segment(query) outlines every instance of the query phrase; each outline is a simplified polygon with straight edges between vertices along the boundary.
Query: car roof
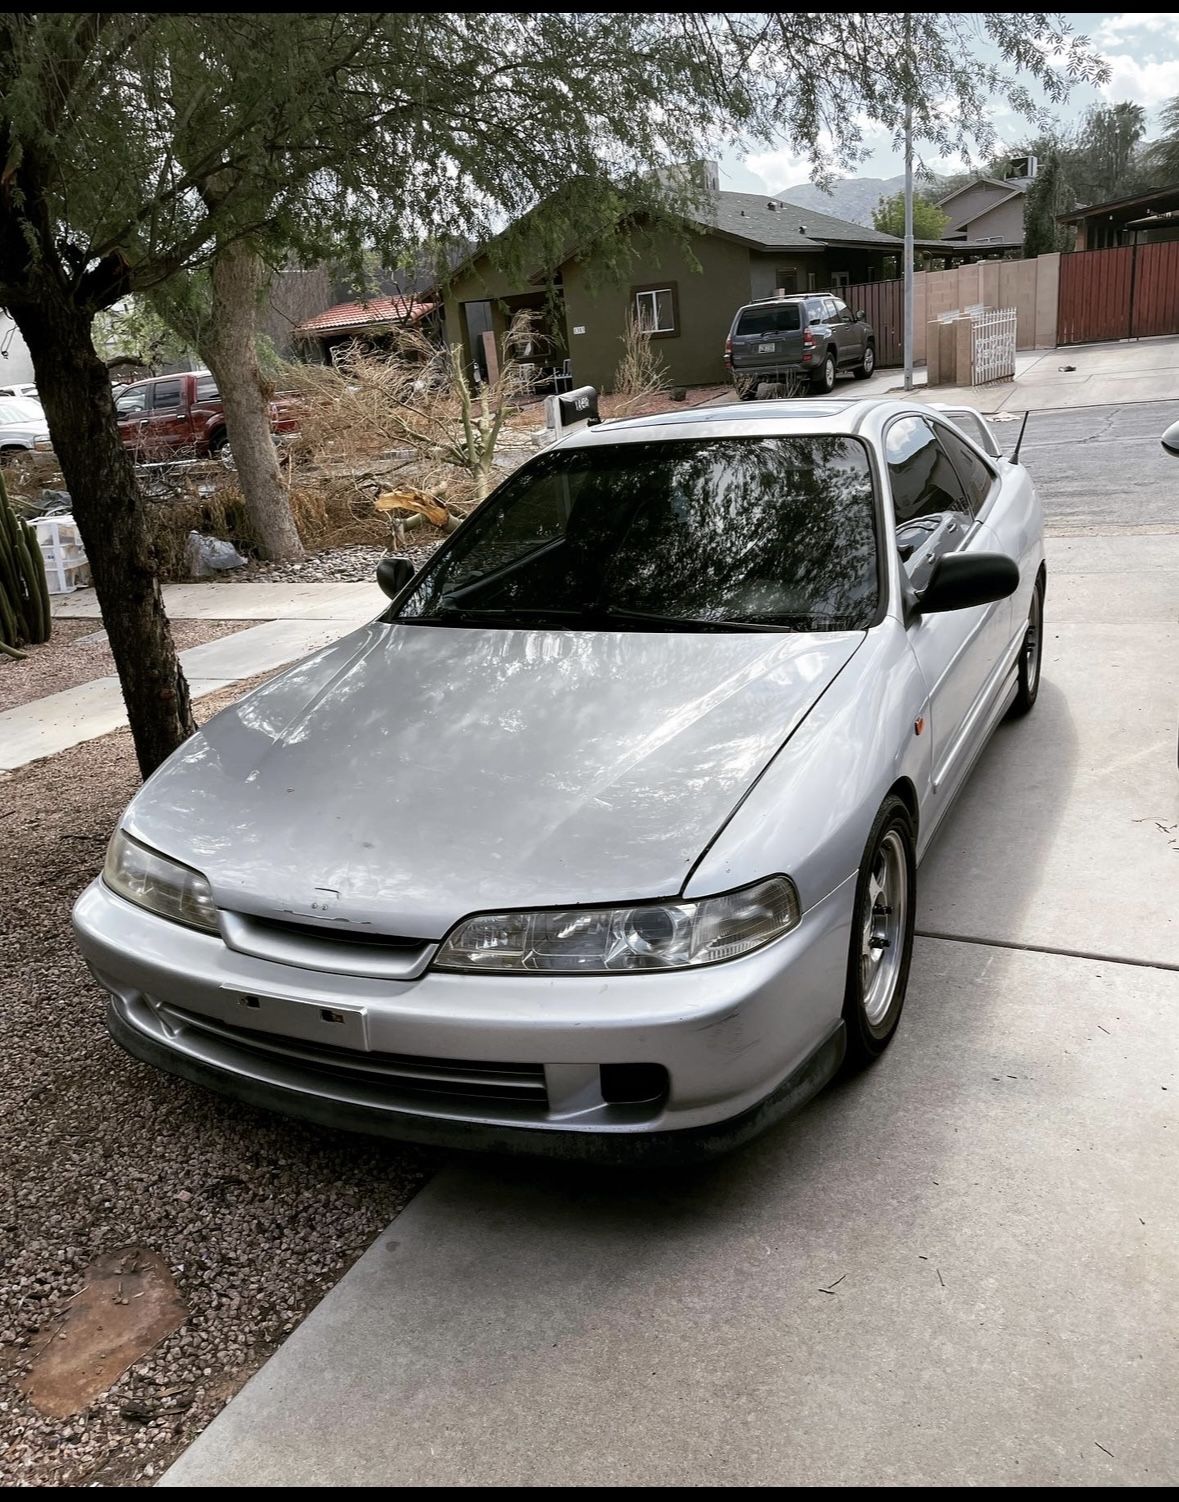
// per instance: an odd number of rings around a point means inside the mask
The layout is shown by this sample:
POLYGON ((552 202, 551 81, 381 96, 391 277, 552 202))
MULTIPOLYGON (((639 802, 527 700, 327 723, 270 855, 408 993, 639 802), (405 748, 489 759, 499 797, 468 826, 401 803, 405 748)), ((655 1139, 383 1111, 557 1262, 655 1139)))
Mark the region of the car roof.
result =
POLYGON ((772 400, 751 404, 737 403, 607 421, 575 430, 561 440, 561 446, 585 446, 602 443, 783 435, 798 433, 830 435, 837 434, 878 438, 885 422, 896 415, 930 415, 946 420, 946 414, 933 412, 924 404, 884 397, 854 399, 817 400, 813 398, 772 400))

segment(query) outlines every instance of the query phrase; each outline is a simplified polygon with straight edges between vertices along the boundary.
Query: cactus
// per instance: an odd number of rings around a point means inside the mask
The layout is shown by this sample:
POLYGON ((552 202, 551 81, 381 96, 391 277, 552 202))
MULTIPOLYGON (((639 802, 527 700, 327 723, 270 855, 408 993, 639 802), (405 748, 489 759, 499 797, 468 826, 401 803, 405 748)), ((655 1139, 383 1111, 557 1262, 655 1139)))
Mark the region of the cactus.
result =
POLYGON ((35 532, 27 522, 18 516, 9 504, 3 477, 0 474, 0 650, 11 656, 24 656, 18 649, 24 645, 48 641, 51 629, 50 601, 44 563, 35 532))

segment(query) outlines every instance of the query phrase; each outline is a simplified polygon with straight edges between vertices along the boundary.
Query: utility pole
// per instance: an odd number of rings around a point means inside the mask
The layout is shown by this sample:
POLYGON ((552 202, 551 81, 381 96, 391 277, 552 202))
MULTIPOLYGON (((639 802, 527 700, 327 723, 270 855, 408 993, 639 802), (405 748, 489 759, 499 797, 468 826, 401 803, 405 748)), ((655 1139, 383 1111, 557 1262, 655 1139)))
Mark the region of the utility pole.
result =
POLYGON ((912 60, 912 13, 905 13, 904 24, 905 61, 903 74, 906 92, 904 174, 904 389, 907 393, 913 390, 914 315, 914 293, 913 270, 914 252, 913 219, 913 114, 912 95, 913 77, 912 60))

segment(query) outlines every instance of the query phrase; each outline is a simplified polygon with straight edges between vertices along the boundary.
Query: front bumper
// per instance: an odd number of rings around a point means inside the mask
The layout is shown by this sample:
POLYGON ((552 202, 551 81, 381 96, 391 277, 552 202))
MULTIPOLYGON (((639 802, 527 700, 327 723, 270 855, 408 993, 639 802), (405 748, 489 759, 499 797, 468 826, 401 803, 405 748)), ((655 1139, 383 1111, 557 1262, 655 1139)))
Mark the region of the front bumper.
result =
POLYGON ((428 971, 407 981, 343 975, 240 953, 217 936, 189 930, 129 904, 96 880, 80 897, 73 913, 77 939, 95 977, 110 995, 109 1030, 128 1052, 172 1073, 257 1104, 330 1125, 412 1140, 599 1157, 629 1145, 648 1158, 670 1139, 699 1154, 734 1145, 809 1098, 837 1068, 843 1053, 842 1014, 854 881, 850 879, 807 913, 796 931, 753 956, 693 971, 615 976, 459 975, 428 971), (666 1085, 656 1097, 610 1100, 603 1066, 656 1066, 666 1085))

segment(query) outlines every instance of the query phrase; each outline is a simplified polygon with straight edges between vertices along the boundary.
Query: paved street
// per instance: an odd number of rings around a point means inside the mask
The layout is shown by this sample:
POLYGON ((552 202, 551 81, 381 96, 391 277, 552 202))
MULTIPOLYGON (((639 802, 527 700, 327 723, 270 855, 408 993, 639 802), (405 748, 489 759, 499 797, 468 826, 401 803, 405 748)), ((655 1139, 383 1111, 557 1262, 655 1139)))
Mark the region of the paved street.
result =
MULTIPOLYGON (((1179 468, 1157 446, 1175 403, 1033 414, 1025 451, 1045 494, 1051 532, 1043 689, 1033 716, 1000 728, 923 867, 918 939, 906 1015, 895 1045, 874 1070, 835 1087, 752 1148, 708 1170, 658 1178, 459 1158, 427 1187, 166 1476, 163 1485, 1168 1485, 1179 1479, 1173 1396, 1179 1377, 1173 1292, 1179 1264, 1176 1010, 1179 1006, 1177 710, 1179 706, 1179 468)), ((1017 422, 995 427, 1011 446, 1017 422)))

